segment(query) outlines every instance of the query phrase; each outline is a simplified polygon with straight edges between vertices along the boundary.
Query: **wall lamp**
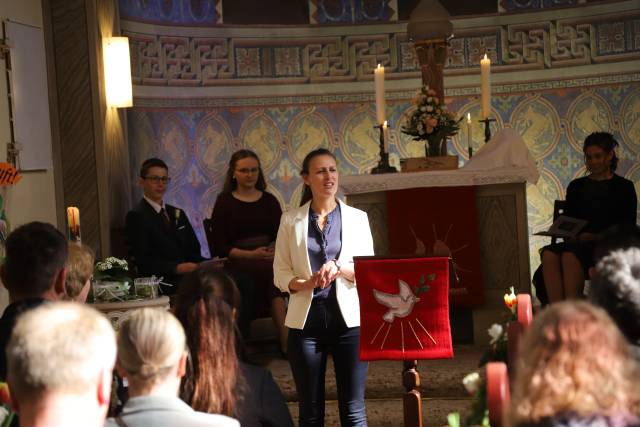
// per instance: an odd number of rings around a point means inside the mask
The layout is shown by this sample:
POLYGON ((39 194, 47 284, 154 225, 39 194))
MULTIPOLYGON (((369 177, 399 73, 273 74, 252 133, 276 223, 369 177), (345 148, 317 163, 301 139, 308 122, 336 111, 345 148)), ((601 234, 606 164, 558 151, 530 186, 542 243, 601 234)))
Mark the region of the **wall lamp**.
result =
POLYGON ((111 37, 103 39, 103 53, 104 71, 106 91, 106 101, 108 107, 133 107, 130 58, 129 49, 129 42, 127 37, 111 37))

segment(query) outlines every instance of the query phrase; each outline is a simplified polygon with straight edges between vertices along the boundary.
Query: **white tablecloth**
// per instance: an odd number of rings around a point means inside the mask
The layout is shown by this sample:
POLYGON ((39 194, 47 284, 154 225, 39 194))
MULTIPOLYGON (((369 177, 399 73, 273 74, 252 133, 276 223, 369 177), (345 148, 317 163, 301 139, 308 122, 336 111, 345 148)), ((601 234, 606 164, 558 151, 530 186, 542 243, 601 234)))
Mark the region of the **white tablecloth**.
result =
POLYGON ((490 142, 484 145, 464 167, 456 170, 397 173, 387 174, 341 176, 340 181, 340 186, 343 193, 347 195, 392 190, 396 190, 423 187, 436 187, 482 185, 525 182, 536 183, 539 177, 539 173, 534 159, 520 135, 511 128, 506 128, 496 133, 490 142))

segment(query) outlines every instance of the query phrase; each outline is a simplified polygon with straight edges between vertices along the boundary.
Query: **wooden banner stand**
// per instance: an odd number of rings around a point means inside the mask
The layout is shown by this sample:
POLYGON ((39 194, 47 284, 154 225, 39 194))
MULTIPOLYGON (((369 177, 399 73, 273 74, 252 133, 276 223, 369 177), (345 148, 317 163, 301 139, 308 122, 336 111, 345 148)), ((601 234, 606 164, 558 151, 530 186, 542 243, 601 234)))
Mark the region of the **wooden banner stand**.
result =
POLYGON ((420 386, 420 377, 417 368, 417 360, 404 360, 403 365, 404 369, 402 375, 403 385, 407 391, 403 395, 404 427, 422 427, 422 412, 420 386))
POLYGON ((397 360, 403 363, 401 378, 405 390, 402 395, 404 427, 422 427, 424 423, 421 398, 421 382, 417 366, 418 360, 452 358, 453 354, 449 321, 449 285, 455 273, 452 260, 447 257, 407 256, 384 256, 354 257, 354 265, 360 308, 360 360, 397 360))

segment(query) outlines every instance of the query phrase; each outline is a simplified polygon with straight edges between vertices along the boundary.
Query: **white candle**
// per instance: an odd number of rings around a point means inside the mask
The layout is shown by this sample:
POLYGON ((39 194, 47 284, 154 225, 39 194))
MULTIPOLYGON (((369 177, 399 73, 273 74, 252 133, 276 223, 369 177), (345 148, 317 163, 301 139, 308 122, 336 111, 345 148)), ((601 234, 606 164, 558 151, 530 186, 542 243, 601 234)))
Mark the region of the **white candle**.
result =
POLYGON ((482 118, 485 119, 489 118, 490 114, 491 97, 490 76, 490 66, 491 62, 485 53, 484 57, 481 61, 481 96, 482 118))
POLYGON ((472 147, 471 146, 471 117, 469 112, 467 115, 467 136, 468 148, 472 147))
POLYGON ((376 106, 376 110, 377 124, 383 124, 385 121, 385 100, 384 77, 384 67, 379 63, 377 67, 374 71, 375 89, 376 106))
POLYGON ((383 126, 382 124, 384 139, 384 152, 387 153, 389 152, 389 141, 388 126, 388 122, 386 121, 384 121, 383 126))

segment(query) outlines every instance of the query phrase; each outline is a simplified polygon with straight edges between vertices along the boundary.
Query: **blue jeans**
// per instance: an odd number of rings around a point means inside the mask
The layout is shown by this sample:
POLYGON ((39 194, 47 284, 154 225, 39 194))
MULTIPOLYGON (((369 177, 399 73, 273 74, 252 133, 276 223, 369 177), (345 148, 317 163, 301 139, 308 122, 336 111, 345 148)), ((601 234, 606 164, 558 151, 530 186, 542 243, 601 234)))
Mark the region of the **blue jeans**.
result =
POLYGON ((335 299, 330 298, 326 300, 314 300, 312 304, 303 330, 290 328, 288 338, 288 356, 296 386, 299 402, 299 426, 323 426, 325 409, 325 378, 327 357, 330 352, 334 361, 341 426, 367 426, 364 398, 368 364, 359 360, 360 327, 347 328, 335 299))

